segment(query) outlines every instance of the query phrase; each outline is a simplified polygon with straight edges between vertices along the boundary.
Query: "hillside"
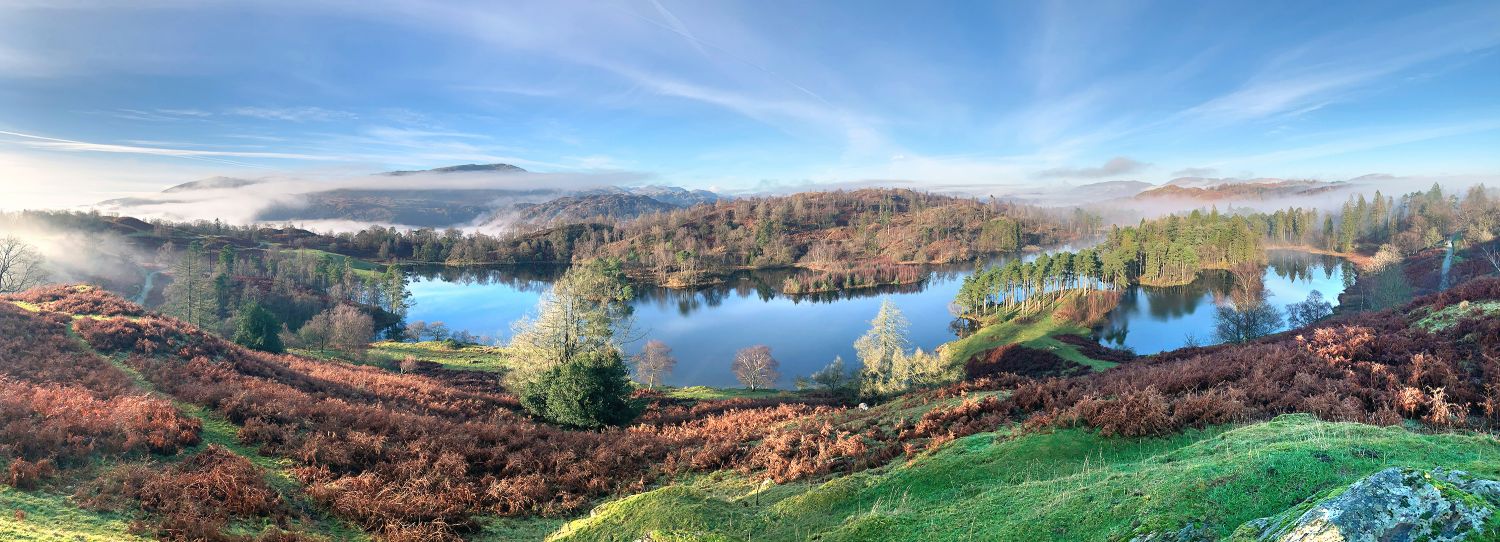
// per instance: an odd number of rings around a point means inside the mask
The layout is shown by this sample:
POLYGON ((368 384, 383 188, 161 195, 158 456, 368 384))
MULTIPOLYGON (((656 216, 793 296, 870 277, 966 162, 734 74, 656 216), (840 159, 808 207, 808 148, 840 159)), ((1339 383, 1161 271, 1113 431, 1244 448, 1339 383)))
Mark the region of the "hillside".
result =
POLYGON ((990 202, 897 189, 864 189, 852 191, 812 192, 788 196, 743 198, 650 215, 596 229, 583 237, 563 236, 556 227, 507 238, 496 251, 498 261, 566 263, 600 257, 620 258, 632 274, 641 279, 674 286, 690 286, 715 282, 736 269, 795 267, 812 272, 786 287, 787 293, 809 293, 842 288, 919 282, 923 275, 902 265, 956 262, 1076 239, 1098 231, 1098 218, 1080 212, 1047 210, 1018 204, 990 202))
POLYGON ((1133 197, 1137 200, 1178 200, 1200 202, 1271 200, 1287 198, 1309 197, 1338 191, 1349 187, 1346 183, 1305 180, 1259 179, 1236 181, 1223 179, 1179 178, 1157 187, 1139 192, 1133 197))
POLYGON ((532 224, 543 224, 626 220, 649 214, 678 209, 678 205, 662 201, 646 195, 610 193, 562 197, 535 204, 518 204, 514 212, 516 220, 532 224))
POLYGON ((528 420, 494 381, 505 365, 484 364, 478 373, 436 359, 413 372, 249 351, 95 289, 63 286, 0 300, 1 406, 14 423, 0 433, 8 486, 0 495, 0 507, 22 512, 0 522, 0 538, 81 529, 84 539, 169 538, 183 532, 348 539, 356 528, 384 540, 513 539, 616 540, 652 534, 653 539, 778 540, 964 539, 977 532, 996 540, 1034 540, 1039 526, 1055 540, 1116 539, 1196 525, 1218 536, 1388 466, 1459 468, 1494 478, 1500 446, 1480 431, 1495 424, 1500 352, 1500 279, 1482 277, 1391 311, 1342 315, 1305 330, 1247 344, 1191 349, 1123 362, 1111 370, 1066 378, 1028 377, 1002 372, 899 397, 866 410, 841 406, 831 398, 796 393, 759 399, 693 400, 642 393, 648 411, 629 430, 571 431, 528 420), (230 493, 195 493, 192 481, 208 475, 231 485, 230 493), (590 516, 564 525, 552 517, 575 517, 603 501, 590 516))

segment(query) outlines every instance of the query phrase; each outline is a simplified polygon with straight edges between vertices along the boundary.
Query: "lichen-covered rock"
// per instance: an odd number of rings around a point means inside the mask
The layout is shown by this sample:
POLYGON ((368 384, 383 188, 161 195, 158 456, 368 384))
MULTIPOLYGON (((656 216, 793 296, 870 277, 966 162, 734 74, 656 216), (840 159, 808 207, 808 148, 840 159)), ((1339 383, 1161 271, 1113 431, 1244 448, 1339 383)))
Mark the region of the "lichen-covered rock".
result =
POLYGON ((1280 515, 1245 523, 1230 537, 1230 541, 1289 542, 1450 542, 1494 539, 1500 532, 1500 520, 1494 519, 1500 504, 1500 482, 1478 479, 1463 472, 1441 469, 1425 472, 1408 469, 1388 468, 1356 482, 1338 494, 1318 500, 1311 500, 1280 515))

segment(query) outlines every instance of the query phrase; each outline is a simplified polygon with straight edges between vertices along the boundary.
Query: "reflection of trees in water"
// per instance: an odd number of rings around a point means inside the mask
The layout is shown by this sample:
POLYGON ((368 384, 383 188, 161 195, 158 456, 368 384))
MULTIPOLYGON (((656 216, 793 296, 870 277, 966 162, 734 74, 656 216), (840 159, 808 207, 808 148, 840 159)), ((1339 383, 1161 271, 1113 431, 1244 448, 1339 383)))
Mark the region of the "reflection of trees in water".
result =
POLYGON ((462 266, 419 265, 403 267, 403 270, 409 278, 414 277, 426 281, 438 281, 466 285, 503 285, 519 291, 534 293, 545 292, 566 270, 566 266, 553 265, 503 266, 462 266))
MULTIPOLYGON (((796 269, 778 269, 735 272, 723 283, 690 290, 672 289, 650 284, 634 284, 635 303, 639 305, 651 304, 664 308, 674 308, 680 315, 687 316, 702 309, 718 307, 731 297, 756 298, 764 302, 785 296, 794 303, 830 303, 853 299, 921 292, 938 277, 942 280, 957 280, 974 269, 974 264, 970 263, 928 267, 931 273, 926 280, 914 284, 882 286, 850 290, 794 295, 782 294, 781 287, 787 278, 796 275, 810 275, 807 271, 796 269)), ((475 266, 410 266, 404 269, 409 276, 425 281, 439 281, 463 285, 503 285, 518 291, 533 293, 544 293, 566 270, 566 266, 548 265, 475 266)))
POLYGON ((1323 271, 1325 279, 1332 279, 1335 267, 1348 262, 1333 256, 1313 254, 1303 252, 1278 250, 1268 252, 1268 266, 1272 273, 1281 278, 1293 281, 1310 281, 1314 279, 1314 273, 1319 270, 1323 271))
POLYGON ((1129 333, 1129 324, 1128 320, 1122 320, 1117 322, 1112 322, 1097 332, 1099 339, 1103 344, 1117 348, 1126 348, 1126 339, 1129 333))
MULTIPOLYGON (((1161 287, 1137 286, 1129 289, 1131 294, 1143 289, 1147 303, 1146 311, 1153 319, 1162 320, 1181 317, 1193 314, 1206 294, 1227 295, 1231 287, 1232 282, 1227 272, 1212 270, 1202 272, 1193 282, 1183 285, 1161 287)), ((1122 299, 1122 306, 1126 299, 1135 300, 1133 295, 1122 299)))
POLYGON ((949 331, 955 336, 959 338, 967 338, 983 326, 977 322, 966 318, 956 318, 949 323, 949 331))

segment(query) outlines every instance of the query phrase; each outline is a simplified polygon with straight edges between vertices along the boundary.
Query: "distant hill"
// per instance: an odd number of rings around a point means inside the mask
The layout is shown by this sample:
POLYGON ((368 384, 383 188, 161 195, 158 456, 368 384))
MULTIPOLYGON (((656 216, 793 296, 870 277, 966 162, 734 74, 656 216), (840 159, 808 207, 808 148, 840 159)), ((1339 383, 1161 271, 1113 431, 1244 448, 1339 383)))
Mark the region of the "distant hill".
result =
POLYGON ((1048 206, 1059 206, 1082 205, 1132 197, 1155 186, 1149 182, 1130 180, 1128 181, 1107 181, 1074 186, 1066 186, 1008 195, 1005 199, 1021 203, 1048 206))
POLYGON ((215 189, 230 189, 259 184, 265 181, 217 176, 196 181, 179 184, 163 190, 164 193, 176 193, 215 189))
POLYGON ((575 196, 567 196, 533 204, 529 203, 518 204, 515 217, 519 221, 536 224, 546 224, 589 221, 601 219, 619 220, 632 218, 653 213, 673 210, 684 207, 645 195, 626 193, 609 193, 575 196))
POLYGON ((526 173, 525 169, 513 165, 501 163, 493 164, 467 164, 442 167, 425 170, 401 170, 382 173, 382 175, 393 176, 402 176, 426 173, 449 173, 474 172, 526 173))
POLYGON ((1185 177, 1172 180, 1161 186, 1140 192, 1134 196, 1137 200, 1169 199, 1209 201, 1273 199, 1321 194, 1347 187, 1348 183, 1311 180, 1290 180, 1266 178, 1244 180, 1185 177))

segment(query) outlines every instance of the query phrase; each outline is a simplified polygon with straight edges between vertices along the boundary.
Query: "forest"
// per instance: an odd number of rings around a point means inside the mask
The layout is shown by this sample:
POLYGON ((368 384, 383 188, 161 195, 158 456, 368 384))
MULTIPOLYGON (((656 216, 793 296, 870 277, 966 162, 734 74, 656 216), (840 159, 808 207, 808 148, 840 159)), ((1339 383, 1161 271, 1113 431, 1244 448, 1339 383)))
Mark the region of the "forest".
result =
POLYGON ((1462 198, 1444 194, 1436 184, 1427 191, 1411 192, 1399 198, 1383 196, 1378 190, 1369 200, 1363 194, 1351 196, 1338 211, 1321 212, 1316 209, 1290 208, 1269 213, 1196 211, 1141 221, 1137 226, 1113 226, 1099 245, 1080 251, 1043 254, 1031 261, 1011 261, 1002 266, 992 266, 967 278, 954 302, 967 314, 980 318, 1016 310, 1023 312, 1040 310, 1065 293, 1077 290, 1113 290, 1129 284, 1164 286, 1189 283, 1204 269, 1234 270, 1263 265, 1268 247, 1324 250, 1358 259, 1368 272, 1379 273, 1398 260, 1452 240, 1471 243, 1483 251, 1494 238, 1493 230, 1500 221, 1500 204, 1481 185, 1468 189, 1462 198))

